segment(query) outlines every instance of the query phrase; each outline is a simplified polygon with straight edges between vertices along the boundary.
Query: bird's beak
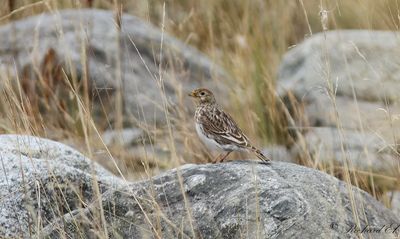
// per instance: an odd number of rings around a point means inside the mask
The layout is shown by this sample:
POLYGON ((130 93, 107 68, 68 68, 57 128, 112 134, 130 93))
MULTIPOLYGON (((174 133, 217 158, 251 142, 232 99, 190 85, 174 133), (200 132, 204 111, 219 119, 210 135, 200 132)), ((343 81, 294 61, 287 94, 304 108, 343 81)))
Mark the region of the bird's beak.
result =
POLYGON ((192 92, 188 94, 188 96, 193 97, 195 97, 195 94, 192 90, 192 92))

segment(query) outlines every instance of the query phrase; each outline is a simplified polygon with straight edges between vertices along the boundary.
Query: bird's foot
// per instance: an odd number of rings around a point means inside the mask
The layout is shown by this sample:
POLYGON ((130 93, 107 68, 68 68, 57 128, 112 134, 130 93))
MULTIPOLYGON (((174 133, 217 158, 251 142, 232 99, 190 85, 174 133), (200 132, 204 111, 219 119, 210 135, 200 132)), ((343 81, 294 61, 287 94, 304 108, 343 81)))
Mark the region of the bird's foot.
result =
POLYGON ((220 163, 222 163, 227 157, 231 152, 230 151, 228 152, 224 153, 226 154, 222 153, 219 155, 218 156, 213 162, 213 164, 220 163))

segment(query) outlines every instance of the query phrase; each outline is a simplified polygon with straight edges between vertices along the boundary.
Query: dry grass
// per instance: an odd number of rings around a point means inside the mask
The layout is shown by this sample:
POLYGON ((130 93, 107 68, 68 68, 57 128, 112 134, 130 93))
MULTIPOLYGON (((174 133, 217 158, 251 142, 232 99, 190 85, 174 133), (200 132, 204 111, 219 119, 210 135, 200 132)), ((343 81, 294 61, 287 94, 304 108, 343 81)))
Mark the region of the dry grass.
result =
MULTIPOLYGON (((316 0, 254 0, 250 1, 234 0, 175 0, 163 1, 152 0, 122 1, 103 0, 83 1, 67 0, 57 1, 9 0, 2 3, 0 19, 2 24, 27 16, 57 9, 91 7, 95 8, 116 9, 121 4, 123 12, 136 15, 156 25, 185 42, 196 47, 225 68, 233 78, 225 86, 229 88, 231 105, 225 106, 251 138, 259 145, 274 143, 286 144, 292 143, 287 132, 287 125, 282 123, 285 116, 275 95, 275 84, 278 67, 284 53, 291 47, 299 43, 309 36, 323 30, 320 15, 321 6, 327 11, 328 21, 324 23, 327 29, 375 29, 398 30, 400 23, 400 11, 398 0, 360 0, 354 1, 334 0, 330 1, 316 0)), ((180 141, 189 148, 184 155, 178 155, 175 149, 170 154, 174 159, 162 164, 145 156, 141 158, 135 157, 121 147, 109 148, 105 147, 99 136, 106 125, 98 125, 91 114, 91 101, 87 84, 79 82, 73 74, 66 73, 57 67, 57 59, 52 59, 53 55, 50 51, 45 61, 40 63, 34 74, 38 79, 34 86, 27 79, 32 73, 27 71, 21 77, 20 84, 10 83, 11 78, 3 74, 1 79, 6 87, 1 98, 1 113, 6 116, 0 119, 0 130, 5 133, 15 132, 39 135, 67 142, 79 142, 74 145, 80 150, 93 157, 101 158, 97 152, 104 152, 105 164, 116 173, 127 175, 132 178, 149 177, 159 172, 185 162, 186 158, 193 157, 201 161, 207 153, 202 147, 195 146, 197 141, 187 140, 194 135, 187 121, 179 128, 180 141), (73 97, 63 97, 72 93, 73 97)), ((314 165, 306 158, 302 162, 332 174, 366 190, 382 201, 386 202, 386 192, 399 187, 396 183, 400 176, 400 172, 393 177, 365 172, 352 172, 348 166, 332 168, 326 165, 314 165)), ((160 135, 167 135, 166 147, 170 149, 174 147, 174 141, 170 132, 171 122, 166 128, 146 129, 148 137, 142 143, 151 147, 154 138, 160 135)), ((116 113, 116 128, 121 128, 124 121, 122 114, 118 109, 122 107, 118 96, 115 103, 116 113)), ((173 122, 180 119, 170 119, 173 122)))

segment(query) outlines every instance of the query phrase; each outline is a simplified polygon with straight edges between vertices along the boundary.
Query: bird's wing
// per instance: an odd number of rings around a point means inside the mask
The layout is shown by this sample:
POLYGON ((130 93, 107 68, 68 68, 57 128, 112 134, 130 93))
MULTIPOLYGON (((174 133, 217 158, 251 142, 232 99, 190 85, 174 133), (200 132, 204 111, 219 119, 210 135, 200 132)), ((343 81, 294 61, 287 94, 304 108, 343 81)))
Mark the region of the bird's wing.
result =
POLYGON ((234 144, 240 147, 246 148, 250 146, 249 140, 242 132, 236 123, 231 116, 218 108, 214 108, 211 112, 203 113, 199 118, 199 122, 202 126, 204 131, 208 136, 213 138, 217 143, 224 145, 230 144, 234 144))

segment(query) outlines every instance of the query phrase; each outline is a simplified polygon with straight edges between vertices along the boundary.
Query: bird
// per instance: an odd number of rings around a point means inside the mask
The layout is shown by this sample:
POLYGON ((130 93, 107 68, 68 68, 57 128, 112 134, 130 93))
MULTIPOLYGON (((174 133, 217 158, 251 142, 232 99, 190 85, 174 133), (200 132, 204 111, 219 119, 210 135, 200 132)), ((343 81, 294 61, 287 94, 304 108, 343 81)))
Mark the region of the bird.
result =
POLYGON ((252 152, 265 163, 270 163, 271 160, 264 155, 260 150, 253 146, 247 136, 242 131, 232 117, 221 108, 217 103, 213 93, 209 90, 205 88, 199 88, 190 92, 188 95, 194 98, 197 104, 194 117, 196 130, 198 135, 201 140, 209 149, 219 151, 221 152, 213 162, 214 163, 222 163, 232 151, 237 151, 252 152))

